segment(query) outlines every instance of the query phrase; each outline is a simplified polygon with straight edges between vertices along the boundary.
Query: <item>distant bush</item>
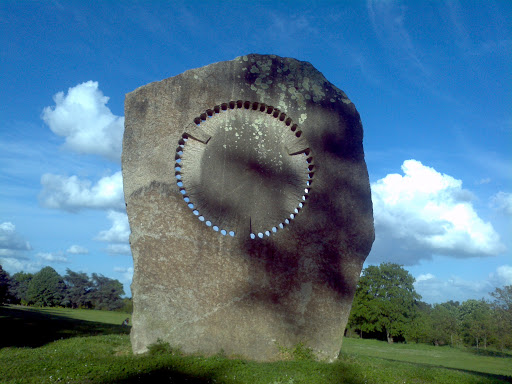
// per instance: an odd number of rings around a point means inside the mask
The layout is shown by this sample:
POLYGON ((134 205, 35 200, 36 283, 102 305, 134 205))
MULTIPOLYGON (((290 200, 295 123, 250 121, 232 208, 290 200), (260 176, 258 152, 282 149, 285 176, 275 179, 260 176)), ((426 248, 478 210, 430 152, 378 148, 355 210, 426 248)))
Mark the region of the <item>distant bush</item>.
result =
POLYGON ((122 301, 122 307, 116 310, 117 311, 124 313, 131 314, 133 313, 133 302, 132 298, 123 298, 122 301))

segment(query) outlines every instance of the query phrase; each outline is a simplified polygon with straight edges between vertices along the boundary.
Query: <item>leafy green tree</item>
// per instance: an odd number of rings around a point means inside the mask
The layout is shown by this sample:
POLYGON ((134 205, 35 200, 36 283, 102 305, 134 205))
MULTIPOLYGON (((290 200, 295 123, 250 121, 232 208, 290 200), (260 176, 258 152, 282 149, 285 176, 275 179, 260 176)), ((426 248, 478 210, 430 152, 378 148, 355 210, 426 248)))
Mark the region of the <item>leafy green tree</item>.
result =
POLYGON ((94 286, 94 290, 92 293, 92 300, 96 309, 115 310, 122 308, 124 305, 123 299, 121 297, 124 293, 123 285, 117 279, 111 279, 100 274, 92 273, 92 281, 94 286))
POLYGON ((416 292, 414 286, 414 277, 400 265, 391 263, 384 263, 379 266, 370 266, 364 269, 356 290, 354 307, 349 320, 354 327, 363 331, 374 331, 385 332, 388 342, 393 342, 393 337, 405 336, 410 323, 416 314, 415 303, 421 298, 416 292))
POLYGON ((493 317, 496 323, 497 344, 500 349, 512 348, 512 285, 509 285, 502 288, 496 288, 495 291, 490 294, 494 300, 491 304, 491 307, 493 311, 493 317))
POLYGON ((489 294, 494 298, 494 305, 499 308, 505 311, 512 317, 512 285, 509 285, 502 288, 496 288, 494 292, 489 294))
POLYGON ((406 335, 406 340, 411 340, 417 343, 424 342, 430 342, 429 338, 432 331, 432 324, 430 315, 432 308, 430 304, 421 301, 415 302, 415 310, 408 325, 406 335))
POLYGON ((62 304, 65 306, 73 308, 92 308, 92 295, 95 289, 94 285, 87 275, 86 273, 80 273, 67 269, 64 277, 64 281, 66 285, 65 295, 62 304))
POLYGON ((479 348, 482 342, 484 343, 484 348, 486 348, 489 340, 493 335, 495 323, 494 323, 491 310, 490 305, 483 300, 475 300, 471 299, 466 301, 461 304, 459 314, 464 339, 466 343, 473 345, 473 340, 475 347, 479 348))
POLYGON ((370 304, 374 298, 371 294, 371 290, 369 286, 370 280, 361 278, 358 283, 349 318, 348 322, 348 326, 359 331, 360 338, 363 338, 363 333, 370 333, 377 330, 378 312, 374 306, 370 304))
POLYGON ((53 268, 48 266, 49 267, 45 267, 35 274, 28 285, 27 294, 28 303, 36 306, 47 307, 51 307, 61 305, 65 291, 65 284, 62 278, 53 268))
POLYGON ((431 341, 435 346, 448 344, 453 345, 457 335, 458 327, 458 306, 455 306, 449 303, 435 304, 430 314, 432 327, 430 335, 431 341))
POLYGON ((11 282, 10 291, 12 297, 13 303, 17 304, 28 305, 28 299, 27 295, 28 287, 34 275, 30 273, 20 272, 14 274, 11 278, 11 282))
POLYGON ((10 278, 9 274, 5 271, 3 269, 1 265, 0 266, 0 305, 9 302, 10 297, 9 290, 10 282, 10 278))
POLYGON ((125 313, 129 313, 129 314, 133 313, 133 302, 132 298, 123 298, 123 305, 121 309, 120 307, 120 311, 125 313))

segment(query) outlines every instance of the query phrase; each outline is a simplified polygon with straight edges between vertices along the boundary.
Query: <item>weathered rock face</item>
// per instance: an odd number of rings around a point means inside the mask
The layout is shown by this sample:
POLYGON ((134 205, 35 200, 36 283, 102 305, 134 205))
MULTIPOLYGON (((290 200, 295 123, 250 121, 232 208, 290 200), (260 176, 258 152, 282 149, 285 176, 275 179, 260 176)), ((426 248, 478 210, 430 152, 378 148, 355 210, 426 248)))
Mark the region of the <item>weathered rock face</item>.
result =
POLYGON ((159 339, 188 352, 216 353, 220 351, 257 360, 279 359, 279 346, 291 347, 302 341, 321 358, 334 359, 339 352, 357 281, 374 239, 371 195, 362 144, 363 134, 360 118, 352 102, 309 63, 270 55, 247 55, 228 62, 217 63, 139 88, 127 95, 125 105, 125 127, 122 161, 125 197, 131 230, 130 238, 134 264, 132 291, 134 303, 131 338, 134 353, 141 353, 159 339))

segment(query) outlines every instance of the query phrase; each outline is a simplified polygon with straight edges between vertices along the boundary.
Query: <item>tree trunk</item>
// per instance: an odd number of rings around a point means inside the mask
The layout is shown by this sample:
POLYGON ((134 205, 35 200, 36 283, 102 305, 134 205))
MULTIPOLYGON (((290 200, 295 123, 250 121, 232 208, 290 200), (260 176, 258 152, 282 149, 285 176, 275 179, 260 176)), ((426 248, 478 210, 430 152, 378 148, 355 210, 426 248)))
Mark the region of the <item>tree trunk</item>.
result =
POLYGON ((389 331, 386 330, 387 339, 388 343, 391 343, 389 344, 393 343, 393 338, 390 334, 389 331))
POLYGON ((477 351, 479 348, 479 344, 478 340, 479 342, 478 337, 474 338, 476 339, 476 343, 477 351))

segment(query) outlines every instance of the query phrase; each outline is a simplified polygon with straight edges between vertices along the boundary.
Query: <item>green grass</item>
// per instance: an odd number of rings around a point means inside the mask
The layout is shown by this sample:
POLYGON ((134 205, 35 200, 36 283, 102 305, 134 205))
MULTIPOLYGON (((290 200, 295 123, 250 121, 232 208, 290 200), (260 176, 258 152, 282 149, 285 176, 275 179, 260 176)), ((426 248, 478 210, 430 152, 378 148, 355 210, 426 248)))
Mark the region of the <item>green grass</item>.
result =
POLYGON ((337 363, 327 363, 308 360, 259 363, 220 356, 183 356, 168 348, 154 348, 154 354, 132 355, 128 333, 130 328, 120 326, 125 314, 99 311, 52 309, 29 309, 11 306, 0 308, 0 338, 2 345, 0 352, 0 383, 138 383, 227 383, 276 384, 323 383, 327 384, 356 383, 495 383, 512 382, 510 369, 512 357, 477 356, 471 352, 417 345, 394 345, 368 340, 345 339, 343 351, 337 363))
POLYGON ((494 353, 490 350, 488 355, 497 354, 502 357, 485 356, 485 351, 476 351, 471 349, 465 350, 464 349, 452 348, 448 346, 436 347, 423 344, 396 344, 390 345, 385 342, 373 340, 365 340, 345 338, 343 352, 354 355, 374 357, 391 361, 398 361, 423 364, 477 372, 512 376, 512 354, 502 353, 494 353))
POLYGON ((108 334, 129 334, 130 327, 121 326, 124 319, 130 316, 125 313, 104 311, 57 308, 37 308, 17 306, 0 306, 0 348, 12 346, 23 347, 38 347, 53 341, 72 337, 108 334))

